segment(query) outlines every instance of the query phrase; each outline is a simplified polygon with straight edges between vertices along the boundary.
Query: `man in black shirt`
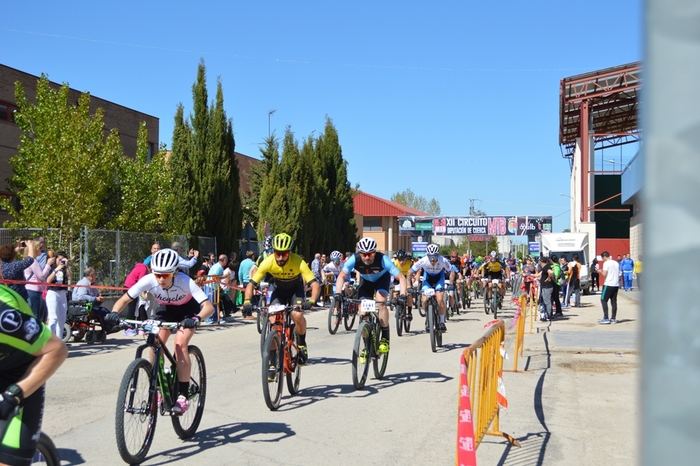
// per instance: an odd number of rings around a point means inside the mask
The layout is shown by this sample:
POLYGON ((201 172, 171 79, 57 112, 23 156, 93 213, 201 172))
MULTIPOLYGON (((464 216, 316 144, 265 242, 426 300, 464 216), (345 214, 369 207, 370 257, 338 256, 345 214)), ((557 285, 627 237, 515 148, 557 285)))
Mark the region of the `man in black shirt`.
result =
POLYGON ((554 289, 554 275, 548 257, 542 256, 541 255, 540 260, 541 269, 538 275, 540 281, 541 299, 545 309, 544 315, 541 316, 541 321, 552 320, 552 296, 554 289))

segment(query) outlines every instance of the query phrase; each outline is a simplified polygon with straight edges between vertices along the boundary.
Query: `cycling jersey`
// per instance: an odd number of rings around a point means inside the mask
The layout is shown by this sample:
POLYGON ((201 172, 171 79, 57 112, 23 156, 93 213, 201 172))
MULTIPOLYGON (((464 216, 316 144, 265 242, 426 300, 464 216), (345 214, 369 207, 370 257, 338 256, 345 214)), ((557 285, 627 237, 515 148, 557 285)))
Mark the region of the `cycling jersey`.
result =
POLYGON ((388 273, 392 276, 396 276, 400 274, 399 270, 391 261, 388 257, 381 253, 377 252, 372 263, 368 265, 363 262, 358 254, 352 255, 345 263, 342 270, 349 275, 353 268, 359 272, 362 279, 365 280, 375 282, 380 279, 384 275, 388 273))
POLYGON ((200 287, 187 275, 181 272, 177 272, 173 278, 173 282, 172 286, 166 289, 162 288, 153 274, 149 274, 143 277, 127 291, 128 296, 133 300, 139 297, 140 293, 145 292, 151 293, 159 304, 169 306, 182 306, 194 299, 200 304, 208 299, 206 295, 200 287))
MULTIPOLYGON (((8 386, 20 380, 36 359, 37 355, 51 338, 50 328, 35 318, 30 307, 19 294, 4 285, 0 285, 0 389, 3 393, 8 386)), ((0 427, 5 434, 0 443, 0 462, 7 464, 29 464, 34 453, 41 425, 44 401, 44 390, 41 388, 25 399, 17 415, 10 420, 0 422, 0 427)))
POLYGON ((341 268, 341 266, 336 264, 332 262, 330 262, 323 267, 322 272, 324 275, 327 274, 333 274, 336 279, 340 272, 341 268))
POLYGON ((403 264, 397 259, 393 259, 393 263, 399 270, 402 275, 407 276, 410 270, 412 265, 410 260, 404 260, 403 264))
POLYGON ((432 264, 429 259, 428 256, 424 256, 414 264, 411 268, 411 272, 415 273, 422 269, 427 274, 431 275, 435 275, 446 272, 449 273, 451 270, 451 265, 449 261, 442 256, 438 256, 438 259, 435 264, 432 264))
POLYGON ((269 256, 260 264, 250 281, 258 284, 263 280, 266 274, 270 274, 274 278, 277 287, 286 288, 296 287, 301 280, 307 283, 314 282, 316 278, 306 262, 297 253, 290 253, 287 261, 283 266, 279 266, 276 261, 274 255, 269 256))
POLYGON ((486 272, 491 273, 500 273, 503 269, 502 264, 498 261, 493 261, 487 262, 483 264, 481 268, 486 272))

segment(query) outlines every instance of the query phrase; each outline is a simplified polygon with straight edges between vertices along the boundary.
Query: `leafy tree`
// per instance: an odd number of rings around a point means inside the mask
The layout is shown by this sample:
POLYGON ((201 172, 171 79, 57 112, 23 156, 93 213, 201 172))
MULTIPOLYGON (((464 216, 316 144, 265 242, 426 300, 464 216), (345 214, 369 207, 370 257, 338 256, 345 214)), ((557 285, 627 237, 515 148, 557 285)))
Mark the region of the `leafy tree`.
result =
POLYGON ((431 215, 439 215, 441 212, 440 204, 434 197, 429 200, 422 196, 415 193, 409 188, 403 191, 393 194, 390 199, 393 201, 406 206, 426 212, 431 215))
POLYGON ((115 204, 109 200, 110 186, 114 183, 122 150, 117 131, 112 129, 106 136, 102 110, 98 109, 91 115, 89 94, 81 94, 76 105, 68 103, 69 89, 65 84, 59 89, 52 88, 47 77, 43 74, 37 82, 35 102, 29 102, 22 84, 16 82, 15 91, 18 109, 15 120, 20 130, 20 143, 17 153, 9 159, 14 172, 10 180, 10 191, 15 197, 15 202, 4 199, 2 204, 12 217, 7 226, 59 227, 70 238, 76 238, 82 226, 95 227, 102 226, 109 213, 108 207, 115 204))
POLYGON ((149 153, 146 124, 142 122, 139 128, 137 138, 137 149, 135 158, 123 156, 120 163, 120 171, 121 203, 119 213, 110 225, 112 228, 130 231, 162 232, 168 229, 168 216, 175 201, 174 192, 172 188, 172 179, 171 164, 167 161, 165 152, 161 151, 153 156, 152 160, 148 160, 149 153))
POLYGON ((192 130, 184 118, 184 108, 180 103, 176 110, 173 135, 172 152, 170 160, 173 179, 174 191, 178 193, 178 202, 172 206, 168 229, 172 231, 180 231, 187 234, 196 230, 196 224, 202 221, 199 210, 193 208, 196 204, 194 193, 194 177, 192 173, 191 146, 192 130))

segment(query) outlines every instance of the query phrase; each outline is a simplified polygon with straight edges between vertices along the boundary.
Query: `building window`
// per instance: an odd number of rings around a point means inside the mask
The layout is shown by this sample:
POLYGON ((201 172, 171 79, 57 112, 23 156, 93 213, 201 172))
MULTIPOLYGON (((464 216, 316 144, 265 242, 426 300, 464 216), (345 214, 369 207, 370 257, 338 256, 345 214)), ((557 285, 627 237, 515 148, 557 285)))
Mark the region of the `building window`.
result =
POLYGON ((151 142, 149 142, 148 145, 148 153, 147 160, 150 161, 152 160, 155 154, 155 144, 151 142))
POLYGON ((7 102, 0 101, 0 121, 6 121, 14 123, 14 114, 17 109, 18 108, 14 105, 7 102))
POLYGON ((363 222, 363 230, 368 231, 382 231, 382 217, 364 217, 363 222))

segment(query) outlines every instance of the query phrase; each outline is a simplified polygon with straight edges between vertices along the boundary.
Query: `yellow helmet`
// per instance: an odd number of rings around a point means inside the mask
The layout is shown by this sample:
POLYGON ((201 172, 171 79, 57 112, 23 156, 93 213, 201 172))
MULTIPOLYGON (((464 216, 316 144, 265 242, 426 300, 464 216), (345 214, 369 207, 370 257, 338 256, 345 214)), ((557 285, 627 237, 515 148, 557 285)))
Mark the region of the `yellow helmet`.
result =
POLYGON ((291 249, 292 237, 285 233, 280 233, 275 235, 272 241, 272 246, 275 251, 288 251, 291 249))

